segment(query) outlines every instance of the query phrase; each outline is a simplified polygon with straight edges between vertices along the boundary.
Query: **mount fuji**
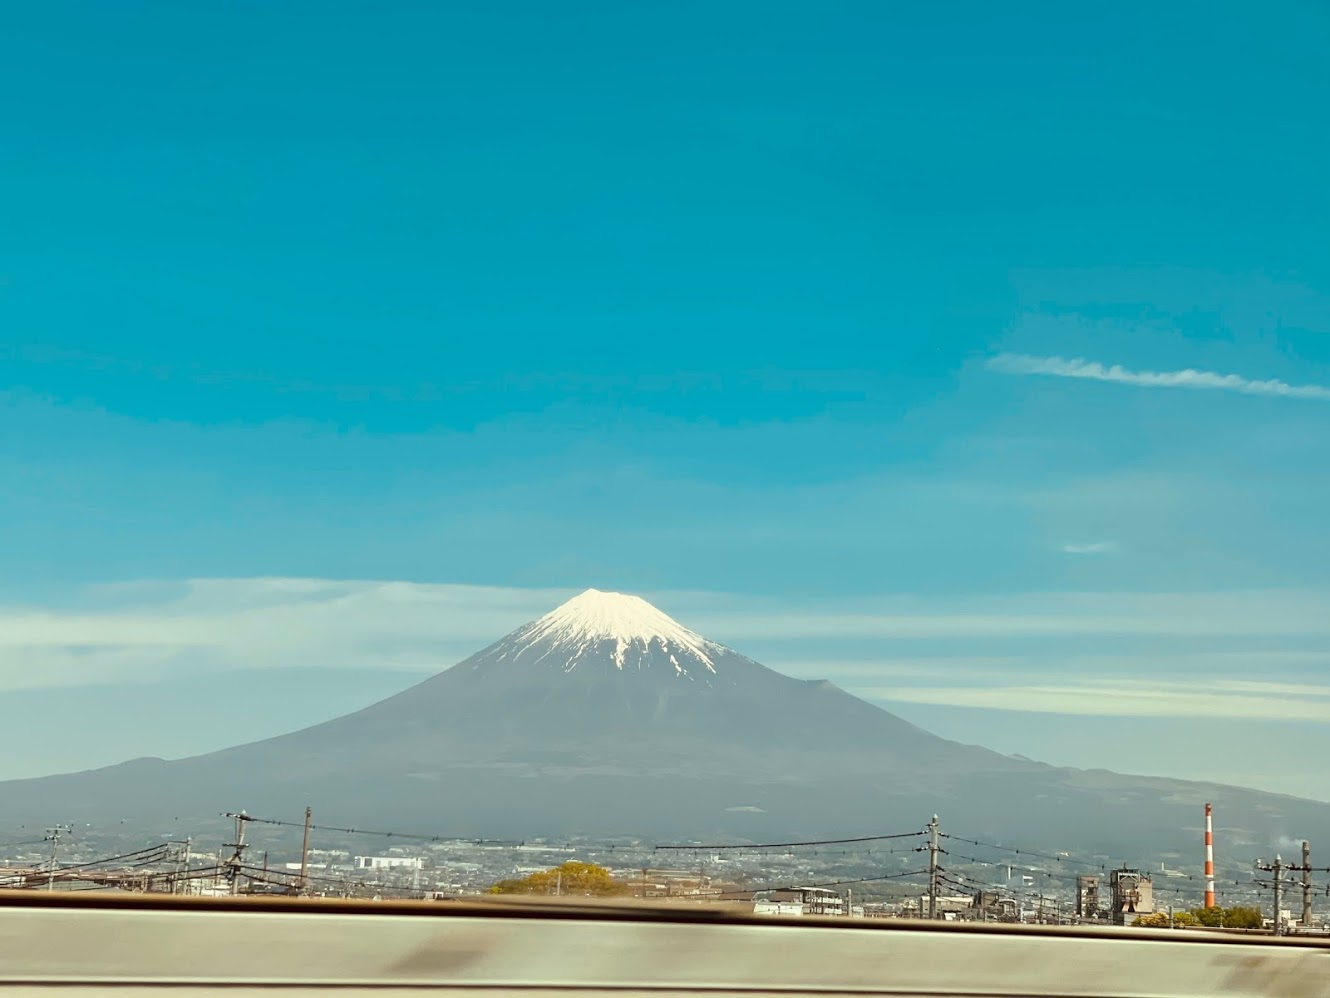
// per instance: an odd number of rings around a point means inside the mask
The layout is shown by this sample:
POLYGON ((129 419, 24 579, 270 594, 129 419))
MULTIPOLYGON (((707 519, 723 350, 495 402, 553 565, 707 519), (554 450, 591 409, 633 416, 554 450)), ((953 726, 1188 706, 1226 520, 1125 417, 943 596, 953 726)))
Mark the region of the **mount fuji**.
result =
POLYGON ((95 771, 0 783, 0 799, 9 818, 34 821, 201 815, 245 807, 252 813, 292 817, 311 805, 324 820, 378 827, 416 827, 465 836, 611 835, 744 837, 849 835, 919 828, 933 812, 976 837, 1134 857, 1144 841, 1157 853, 1194 845, 1204 801, 1222 810, 1228 843, 1261 846, 1285 836, 1330 839, 1330 805, 1246 789, 1056 767, 939 738, 828 683, 789 678, 691 631, 639 597, 588 590, 453 667, 361 711, 282 736, 181 760, 141 759, 95 771))

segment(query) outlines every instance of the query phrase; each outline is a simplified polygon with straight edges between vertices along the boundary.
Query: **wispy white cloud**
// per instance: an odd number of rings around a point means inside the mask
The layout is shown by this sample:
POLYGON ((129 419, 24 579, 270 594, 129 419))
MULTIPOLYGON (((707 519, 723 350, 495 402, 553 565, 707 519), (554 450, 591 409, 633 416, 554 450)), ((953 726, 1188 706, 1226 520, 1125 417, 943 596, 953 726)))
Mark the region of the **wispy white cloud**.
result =
POLYGON ((702 604, 684 620, 696 630, 730 643, 745 639, 1007 639, 1113 636, 1223 638, 1237 637, 1330 635, 1330 593, 1314 590, 1214 592, 1210 593, 1025 593, 1008 596, 924 599, 908 597, 887 597, 841 604, 832 609, 812 602, 792 606, 763 601, 733 602, 719 613, 702 604))
POLYGON ((823 657, 814 659, 771 657, 763 660, 769 665, 796 678, 829 679, 845 687, 880 689, 883 682, 908 681, 908 685, 937 684, 1004 686, 1016 680, 1026 683, 1061 682, 1072 676, 1091 681, 1096 677, 1111 677, 1116 682, 1183 681, 1192 689, 1291 693, 1305 688, 1296 677, 1330 675, 1330 649, 1312 651, 1265 648, 1245 651, 1177 650, 1172 642, 1147 652, 1101 653, 1065 652, 1032 644, 1020 654, 990 655, 962 655, 886 656, 876 659, 823 657), (1289 677, 1289 681, 1247 679, 1252 675, 1289 677))
POLYGON ((1167 371, 1133 370, 1117 365, 1108 365, 1079 358, 1048 357, 1006 353, 990 358, 988 367, 1004 374, 1031 376, 1047 376, 1118 383, 1140 387, 1228 391, 1242 394, 1330 401, 1330 387, 1315 384, 1295 385, 1276 379, 1256 380, 1237 375, 1194 369, 1167 371))
MULTIPOLYGON (((0 690, 156 680, 193 672, 273 668, 356 668, 427 674, 447 668, 572 595, 574 590, 508 588, 385 581, 256 578, 130 583, 89 589, 72 607, 0 606, 0 690)), ((998 670, 994 685, 1058 669, 1065 676, 1149 674, 1140 657, 1056 659, 1035 650, 1110 636, 1170 649, 1171 668, 1217 667, 1236 652, 1202 653, 1241 639, 1262 679, 1280 679, 1268 671, 1276 659, 1288 670, 1312 668, 1329 657, 1294 651, 1290 641, 1321 648, 1330 634, 1330 593, 1314 590, 1189 593, 1032 593, 998 597, 879 597, 823 603, 688 592, 644 593, 685 625, 789 672, 839 679, 914 675, 979 682, 974 670, 998 670), (829 655, 813 663, 804 658, 812 648, 829 655), (949 658, 922 658, 934 647, 949 658)), ((1248 669, 1248 659, 1230 662, 1230 672, 1248 669)))
POLYGON ((1089 543, 1065 543, 1059 548, 1063 553, 1074 555, 1098 555, 1115 553, 1118 549, 1118 544, 1114 541, 1107 540, 1089 543))
POLYGON ((205 579, 171 583, 145 582, 96 587, 87 592, 78 609, 0 608, 0 688, 25 688, 153 680, 189 672, 278 667, 376 668, 424 672, 444 669, 572 595, 571 591, 344 580, 254 578, 250 579, 205 579))
POLYGON ((1254 719, 1320 722, 1330 724, 1330 685, 1225 681, 1204 684, 1169 682, 1157 679, 1110 680, 1104 679, 1073 683, 948 687, 860 687, 853 692, 878 700, 1026 712, 1098 716, 1254 719))

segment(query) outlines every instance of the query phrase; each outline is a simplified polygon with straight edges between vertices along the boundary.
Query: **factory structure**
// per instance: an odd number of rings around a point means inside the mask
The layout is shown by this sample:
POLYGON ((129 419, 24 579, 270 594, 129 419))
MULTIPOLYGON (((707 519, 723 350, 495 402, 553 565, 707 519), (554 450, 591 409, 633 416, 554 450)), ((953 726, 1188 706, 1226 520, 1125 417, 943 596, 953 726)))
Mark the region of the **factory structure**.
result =
POLYGON ((1154 914, 1153 884, 1150 876, 1138 870, 1123 868, 1110 871, 1109 875, 1112 922, 1117 925, 1131 925, 1142 916, 1154 914))
POLYGON ((1101 878, 1097 875, 1082 875, 1077 878, 1076 885, 1076 896, 1075 913, 1078 918, 1089 921, 1097 921, 1102 915, 1100 904, 1100 888, 1101 878))
MULTIPOLYGON (((1107 897, 1102 894, 1104 879, 1099 875, 1083 875, 1076 878, 1075 912, 1077 919, 1087 921, 1110 921, 1116 925, 1132 925, 1141 917, 1155 914, 1154 886, 1150 874, 1124 866, 1107 872, 1107 897)), ((1204 906, 1210 908, 1216 905, 1213 844, 1212 805, 1207 802, 1204 807, 1204 871, 1205 883, 1204 906)), ((1175 874, 1161 864, 1161 872, 1166 876, 1175 874)))

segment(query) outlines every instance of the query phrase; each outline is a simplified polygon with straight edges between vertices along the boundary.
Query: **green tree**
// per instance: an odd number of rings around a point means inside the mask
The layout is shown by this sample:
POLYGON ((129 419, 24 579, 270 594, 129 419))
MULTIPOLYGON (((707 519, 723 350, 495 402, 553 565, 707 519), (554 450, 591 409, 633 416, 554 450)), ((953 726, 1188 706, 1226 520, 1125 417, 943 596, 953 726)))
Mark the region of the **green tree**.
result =
POLYGON ((1142 916, 1133 924, 1139 927, 1168 928, 1184 928, 1193 927, 1198 924, 1196 918, 1192 913, 1185 911, 1175 911, 1171 917, 1167 911, 1161 911, 1142 916))
POLYGON ((1224 928, 1260 929, 1263 925, 1262 915, 1258 907, 1236 906, 1224 910, 1224 928))
POLYGON ((613 879, 608 870, 598 865, 576 861, 569 861, 557 867, 533 873, 522 878, 502 880, 490 887, 488 893, 495 894, 552 895, 556 893, 571 896, 609 897, 628 894, 628 887, 613 879))
POLYGON ((1261 928, 1263 923, 1260 910, 1254 907, 1236 906, 1227 908, 1217 906, 1213 907, 1192 909, 1192 914, 1196 917, 1198 924, 1208 927, 1243 928, 1245 929, 1261 928))
POLYGON ((1221 927, 1224 923, 1224 909, 1219 906, 1192 909, 1192 914, 1196 917, 1198 924, 1207 927, 1221 927))

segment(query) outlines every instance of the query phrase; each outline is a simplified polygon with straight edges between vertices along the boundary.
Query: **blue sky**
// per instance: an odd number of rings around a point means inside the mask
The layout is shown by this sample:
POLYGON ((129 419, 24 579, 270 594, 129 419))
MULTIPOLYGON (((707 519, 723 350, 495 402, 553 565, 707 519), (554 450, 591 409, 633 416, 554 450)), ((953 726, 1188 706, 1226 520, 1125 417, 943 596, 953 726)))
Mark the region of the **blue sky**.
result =
MULTIPOLYGON (((495 637, 434 611, 435 585, 512 601, 493 626, 586 585, 648 593, 678 617, 776 665, 829 676, 947 734, 1068 763, 1240 780, 1330 799, 1330 782, 1308 756, 1330 750, 1330 529, 1330 140, 1321 124, 1330 94, 1330 14, 1322 4, 671 3, 6 4, 0 62, 7 103, 0 186, 0 671, 29 716, 91 709, 122 683, 141 706, 187 703, 227 669, 262 687, 307 690, 304 721, 336 713, 495 637), (379 597, 363 597, 360 657, 330 656, 273 594, 270 578, 423 585, 425 616, 397 643, 375 623, 379 597), (258 607, 272 615, 256 644, 188 635, 231 631, 258 607), (783 637, 777 624, 794 614, 818 624, 783 637), (1246 749, 1212 750, 1217 723, 1246 749), (1141 743, 1123 746, 1122 723, 1143 725, 1141 743)), ((227 731, 200 721, 146 746, 137 731, 75 736, 60 753, 15 730, 4 749, 14 776, 144 751, 164 755, 222 745, 227 731)), ((276 712, 252 720, 259 735, 290 721, 276 712)))

